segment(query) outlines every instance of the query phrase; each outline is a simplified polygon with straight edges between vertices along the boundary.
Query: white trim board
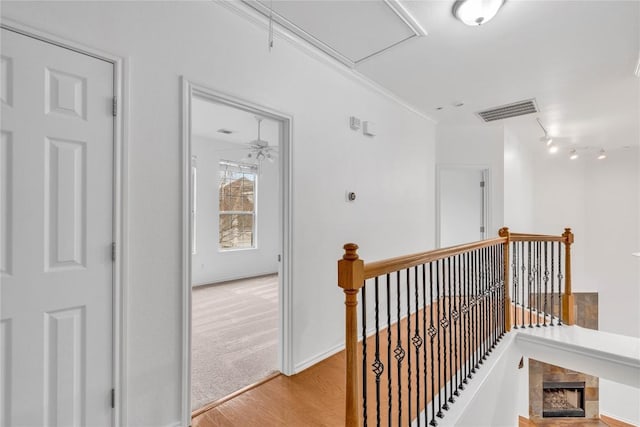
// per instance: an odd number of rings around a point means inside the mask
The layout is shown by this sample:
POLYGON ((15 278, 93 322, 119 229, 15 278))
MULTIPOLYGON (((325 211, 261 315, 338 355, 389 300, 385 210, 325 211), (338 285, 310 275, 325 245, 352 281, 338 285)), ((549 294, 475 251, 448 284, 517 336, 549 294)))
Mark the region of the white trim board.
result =
POLYGON ((115 258, 113 270, 113 385, 115 392, 115 405, 112 425, 116 426, 127 425, 127 364, 127 323, 128 253, 129 243, 128 220, 128 148, 129 80, 129 67, 124 58, 23 24, 2 16, 0 20, 0 27, 26 36, 89 56, 112 64, 114 72, 113 92, 118 101, 117 115, 114 119, 114 126, 113 215, 113 240, 115 244, 115 258))

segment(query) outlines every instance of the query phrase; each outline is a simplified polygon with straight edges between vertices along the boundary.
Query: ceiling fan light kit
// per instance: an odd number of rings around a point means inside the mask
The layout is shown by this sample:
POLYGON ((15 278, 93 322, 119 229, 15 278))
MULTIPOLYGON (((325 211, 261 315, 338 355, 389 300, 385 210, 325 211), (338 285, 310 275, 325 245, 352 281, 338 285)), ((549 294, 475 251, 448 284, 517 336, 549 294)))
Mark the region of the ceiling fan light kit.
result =
POLYGON ((505 2, 505 0, 456 0, 451 11, 455 17, 465 24, 471 26, 479 26, 484 24, 494 18, 505 2))
POLYGON ((274 157, 277 150, 273 147, 269 146, 268 141, 262 140, 261 137, 261 123, 263 118, 255 115, 258 125, 257 134, 257 138, 249 143, 249 151, 245 157, 244 160, 249 162, 255 160, 260 163, 265 159, 272 163, 274 162, 274 157))

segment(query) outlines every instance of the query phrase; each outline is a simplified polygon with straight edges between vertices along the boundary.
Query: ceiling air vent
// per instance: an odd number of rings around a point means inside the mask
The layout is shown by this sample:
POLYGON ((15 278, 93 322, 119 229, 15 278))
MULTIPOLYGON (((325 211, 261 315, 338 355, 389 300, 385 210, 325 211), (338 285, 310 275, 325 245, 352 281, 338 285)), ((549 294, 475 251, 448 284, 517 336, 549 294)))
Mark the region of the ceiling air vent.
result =
POLYGON ((539 112, 534 98, 528 100, 522 101, 497 107, 475 113, 485 122, 489 122, 533 113, 539 112))

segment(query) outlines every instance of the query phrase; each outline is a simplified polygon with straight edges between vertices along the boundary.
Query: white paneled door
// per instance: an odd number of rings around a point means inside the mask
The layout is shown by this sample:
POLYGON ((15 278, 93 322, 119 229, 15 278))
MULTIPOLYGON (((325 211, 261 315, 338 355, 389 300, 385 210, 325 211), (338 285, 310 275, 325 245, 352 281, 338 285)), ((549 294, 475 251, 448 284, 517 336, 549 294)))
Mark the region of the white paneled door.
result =
POLYGON ((1 185, 1 261, 0 422, 1 427, 38 426, 111 426, 112 359, 113 267, 111 252, 113 220, 113 64, 4 29, 1 41, 1 100, 2 108, 0 173, 1 185))
POLYGON ((470 167, 451 167, 439 168, 438 180, 439 184, 439 239, 440 247, 447 247, 476 241, 484 239, 486 235, 486 224, 485 205, 486 193, 485 188, 487 170, 470 167))

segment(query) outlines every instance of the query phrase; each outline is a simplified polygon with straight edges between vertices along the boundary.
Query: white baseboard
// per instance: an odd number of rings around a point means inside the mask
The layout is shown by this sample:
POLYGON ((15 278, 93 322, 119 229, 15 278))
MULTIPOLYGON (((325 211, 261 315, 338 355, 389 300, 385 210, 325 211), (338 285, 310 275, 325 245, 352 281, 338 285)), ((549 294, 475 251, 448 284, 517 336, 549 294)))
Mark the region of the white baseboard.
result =
POLYGON ((324 352, 318 354, 299 363, 294 366, 294 373, 298 373, 326 359, 341 351, 345 348, 343 343, 335 346, 324 352))

